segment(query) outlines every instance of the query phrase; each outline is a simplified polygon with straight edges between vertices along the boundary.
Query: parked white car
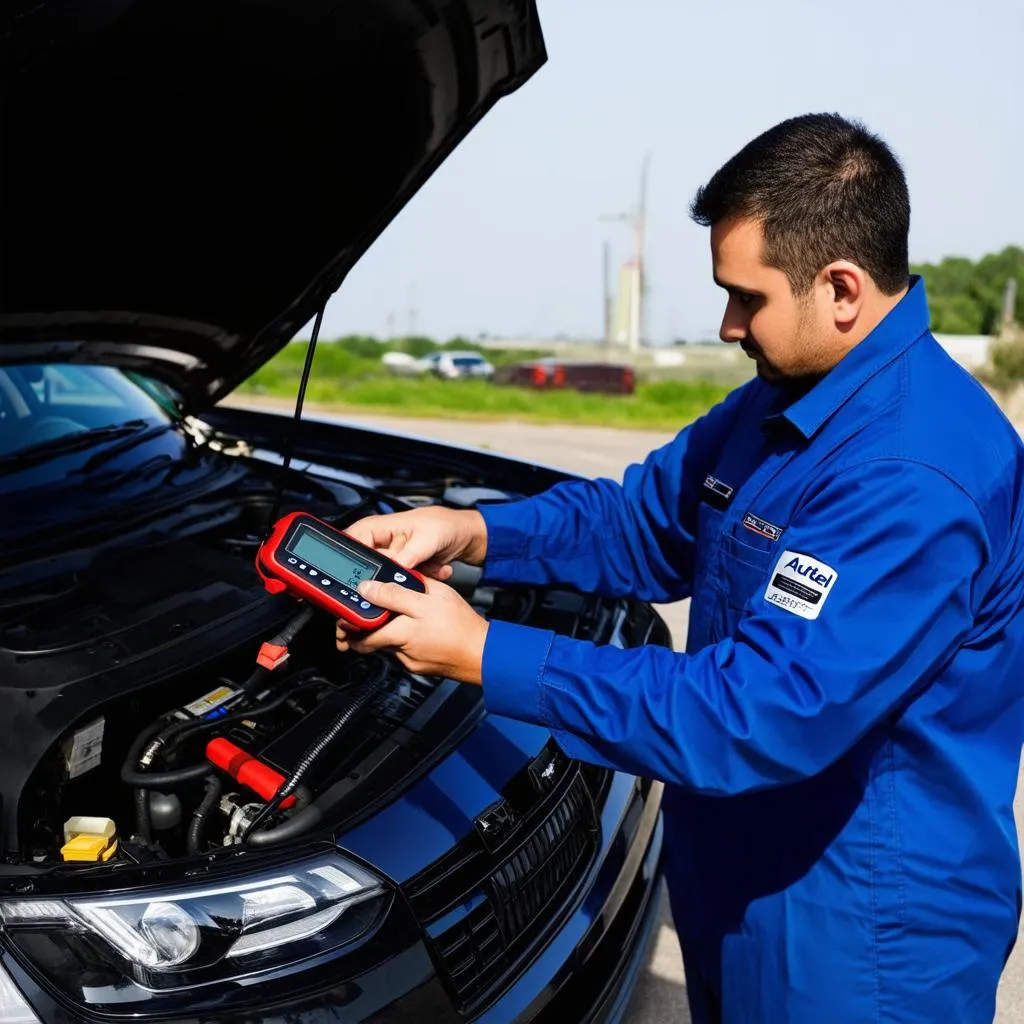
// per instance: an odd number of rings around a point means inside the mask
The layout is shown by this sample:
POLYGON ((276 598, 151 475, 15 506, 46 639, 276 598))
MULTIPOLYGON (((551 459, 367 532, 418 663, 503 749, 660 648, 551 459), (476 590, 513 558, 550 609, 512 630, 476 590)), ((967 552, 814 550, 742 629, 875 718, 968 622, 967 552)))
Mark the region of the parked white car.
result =
POLYGON ((494 366, 476 351, 436 351, 416 361, 421 371, 448 380, 472 378, 492 379, 494 372, 494 366))

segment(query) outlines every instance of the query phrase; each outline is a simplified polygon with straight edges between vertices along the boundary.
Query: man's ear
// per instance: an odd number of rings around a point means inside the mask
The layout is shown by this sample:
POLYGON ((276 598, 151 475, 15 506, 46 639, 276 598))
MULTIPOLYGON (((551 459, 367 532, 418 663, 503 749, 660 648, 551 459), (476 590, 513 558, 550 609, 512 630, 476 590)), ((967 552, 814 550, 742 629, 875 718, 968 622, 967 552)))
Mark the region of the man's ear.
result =
POLYGON ((832 315, 837 328, 846 331, 854 325, 865 301, 868 280, 865 271, 855 264, 848 261, 835 261, 823 269, 822 274, 824 280, 831 292, 832 315))

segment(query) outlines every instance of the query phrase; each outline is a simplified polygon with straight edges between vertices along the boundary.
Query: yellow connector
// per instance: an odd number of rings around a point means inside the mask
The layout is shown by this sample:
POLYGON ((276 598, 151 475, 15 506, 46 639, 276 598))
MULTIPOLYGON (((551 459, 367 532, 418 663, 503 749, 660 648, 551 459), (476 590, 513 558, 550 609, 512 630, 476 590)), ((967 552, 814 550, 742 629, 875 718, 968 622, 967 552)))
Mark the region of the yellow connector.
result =
POLYGON ((76 836, 66 843, 61 851, 64 862, 85 862, 98 863, 108 861, 116 852, 118 845, 117 841, 106 836, 87 834, 83 833, 76 836))

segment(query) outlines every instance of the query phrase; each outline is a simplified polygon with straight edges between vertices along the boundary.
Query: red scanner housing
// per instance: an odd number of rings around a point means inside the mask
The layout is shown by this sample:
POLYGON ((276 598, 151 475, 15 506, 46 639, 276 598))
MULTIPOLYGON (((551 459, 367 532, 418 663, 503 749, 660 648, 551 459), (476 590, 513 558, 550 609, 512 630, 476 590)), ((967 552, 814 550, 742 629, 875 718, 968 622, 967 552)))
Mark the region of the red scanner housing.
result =
POLYGON ((363 631, 379 628, 392 617, 392 613, 364 599, 357 589, 359 580, 370 579, 392 582, 422 594, 426 589, 422 575, 389 559, 336 528, 305 512, 297 511, 279 519, 257 553, 256 568, 267 590, 272 594, 288 593, 317 607, 363 631))

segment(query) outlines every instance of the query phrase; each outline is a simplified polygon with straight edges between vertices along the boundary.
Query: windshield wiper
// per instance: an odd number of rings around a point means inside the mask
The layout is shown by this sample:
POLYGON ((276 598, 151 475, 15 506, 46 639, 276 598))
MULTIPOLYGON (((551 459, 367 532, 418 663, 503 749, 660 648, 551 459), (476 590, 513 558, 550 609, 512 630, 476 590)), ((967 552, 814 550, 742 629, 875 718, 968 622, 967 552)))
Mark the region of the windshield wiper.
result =
POLYGON ((111 459, 135 446, 160 436, 175 428, 175 423, 162 423, 143 430, 136 430, 121 440, 102 449, 91 456, 79 467, 72 471, 75 474, 86 475, 111 459))
POLYGON ((65 454, 88 449, 104 442, 136 435, 147 427, 149 421, 142 419, 136 419, 117 424, 65 435, 36 443, 0 457, 0 473, 12 472, 33 466, 65 454))

